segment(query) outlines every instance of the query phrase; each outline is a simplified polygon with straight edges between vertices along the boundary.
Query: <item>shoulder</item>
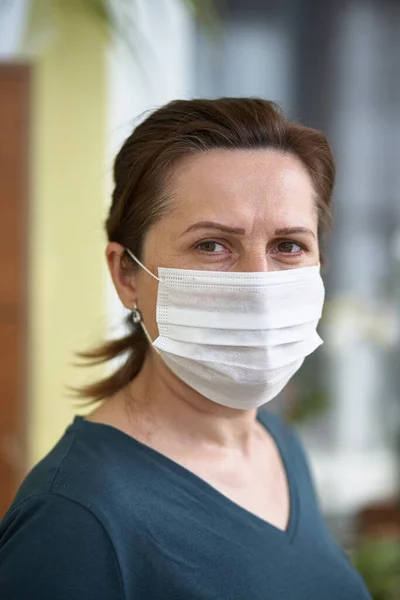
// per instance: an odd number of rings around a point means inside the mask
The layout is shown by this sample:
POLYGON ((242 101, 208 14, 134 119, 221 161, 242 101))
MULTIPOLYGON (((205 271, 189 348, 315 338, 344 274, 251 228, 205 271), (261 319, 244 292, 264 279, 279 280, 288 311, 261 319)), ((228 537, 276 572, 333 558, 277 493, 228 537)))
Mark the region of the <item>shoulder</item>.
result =
POLYGON ((123 596, 120 569, 111 539, 102 523, 88 508, 72 500, 53 493, 38 493, 30 496, 13 505, 0 525, 0 587, 7 598, 19 599, 33 597, 45 600, 49 599, 69 600, 73 598, 88 598, 121 600, 123 596))
POLYGON ((9 512, 19 511, 21 506, 28 506, 30 498, 52 496, 69 501, 86 510, 103 525, 118 549, 119 553, 124 551, 128 535, 135 540, 146 535, 144 524, 147 518, 162 518, 156 506, 158 493, 164 493, 166 485, 174 484, 173 476, 155 454, 132 438, 112 427, 88 422, 77 418, 56 446, 28 475, 22 484, 11 507, 9 512))
POLYGON ((8 597, 15 599, 30 597, 73 600, 72 598, 119 600, 123 598, 122 585, 137 585, 137 566, 140 562, 146 542, 143 518, 153 513, 151 481, 158 481, 151 474, 151 466, 135 442, 120 432, 110 427, 97 425, 78 419, 68 429, 56 446, 28 475, 21 486, 10 509, 0 525, 0 589, 10 590, 8 597), (16 579, 15 572, 22 574, 16 579), (35 593, 27 593, 32 588, 35 593))
POLYGON ((87 509, 104 522, 103 516, 110 512, 115 512, 114 505, 125 492, 129 484, 131 492, 135 487, 135 481, 139 480, 138 472, 142 465, 140 458, 130 447, 127 440, 109 427, 97 426, 77 418, 56 445, 31 471, 26 477, 17 493, 11 509, 36 496, 44 498, 46 494, 50 497, 56 496, 87 509))

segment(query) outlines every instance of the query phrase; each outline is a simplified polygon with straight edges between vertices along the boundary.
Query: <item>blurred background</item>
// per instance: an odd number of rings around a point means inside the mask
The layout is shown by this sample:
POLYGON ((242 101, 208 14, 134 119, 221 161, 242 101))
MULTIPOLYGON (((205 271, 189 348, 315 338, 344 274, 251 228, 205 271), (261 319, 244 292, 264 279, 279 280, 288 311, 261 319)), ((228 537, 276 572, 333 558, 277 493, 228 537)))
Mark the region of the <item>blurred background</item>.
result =
POLYGON ((5 512, 23 475, 52 447, 81 406, 68 395, 68 386, 81 385, 102 374, 101 369, 85 370, 77 366, 74 354, 102 338, 120 334, 123 314, 105 271, 103 223, 110 199, 112 161, 121 144, 147 112, 174 98, 233 96, 259 96, 277 101, 291 118, 323 130, 332 143, 338 166, 333 232, 327 241, 325 276, 327 300, 321 331, 325 344, 305 365, 288 387, 267 409, 283 412, 295 425, 307 447, 323 509, 335 536, 350 554, 366 579, 375 600, 400 600, 400 77, 400 1, 393 0, 0 0, 0 383, 0 516, 5 512))

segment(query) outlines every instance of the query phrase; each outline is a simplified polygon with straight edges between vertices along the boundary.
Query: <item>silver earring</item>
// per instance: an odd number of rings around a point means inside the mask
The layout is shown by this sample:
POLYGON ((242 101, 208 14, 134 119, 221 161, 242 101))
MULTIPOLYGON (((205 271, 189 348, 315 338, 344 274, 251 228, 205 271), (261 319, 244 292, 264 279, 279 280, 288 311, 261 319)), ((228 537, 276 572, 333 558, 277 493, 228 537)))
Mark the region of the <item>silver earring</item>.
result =
POLYGON ((137 305, 135 304, 131 314, 131 319, 133 324, 138 324, 142 322, 142 317, 141 313, 137 307, 137 305))

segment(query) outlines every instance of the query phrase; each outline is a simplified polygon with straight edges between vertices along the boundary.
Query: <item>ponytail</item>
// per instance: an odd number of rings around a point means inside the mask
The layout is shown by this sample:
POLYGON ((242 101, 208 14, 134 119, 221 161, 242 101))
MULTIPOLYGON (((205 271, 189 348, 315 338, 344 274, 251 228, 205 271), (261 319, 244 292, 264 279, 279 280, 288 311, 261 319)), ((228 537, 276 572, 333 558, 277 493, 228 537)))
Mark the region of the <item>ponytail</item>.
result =
POLYGON ((86 365, 92 366, 106 363, 122 356, 127 355, 123 364, 113 373, 100 380, 82 387, 76 390, 80 397, 84 399, 88 399, 90 403, 100 401, 113 395, 130 383, 136 376, 139 372, 143 364, 148 346, 148 342, 140 325, 133 322, 130 314, 127 318, 127 324, 130 330, 127 335, 119 339, 109 340, 90 350, 78 353, 78 357, 86 361, 86 365))

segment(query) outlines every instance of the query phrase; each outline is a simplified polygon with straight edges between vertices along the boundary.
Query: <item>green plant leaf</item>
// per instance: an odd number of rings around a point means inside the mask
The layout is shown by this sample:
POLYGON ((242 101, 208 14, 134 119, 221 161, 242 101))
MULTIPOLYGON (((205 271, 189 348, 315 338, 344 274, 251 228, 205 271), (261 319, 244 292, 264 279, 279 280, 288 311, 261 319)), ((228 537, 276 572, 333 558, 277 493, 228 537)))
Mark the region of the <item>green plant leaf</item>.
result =
POLYGON ((389 539, 373 539, 362 542, 356 549, 353 554, 352 558, 355 568, 359 571, 365 582, 374 600, 398 600, 400 597, 400 540, 389 539))

